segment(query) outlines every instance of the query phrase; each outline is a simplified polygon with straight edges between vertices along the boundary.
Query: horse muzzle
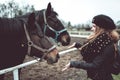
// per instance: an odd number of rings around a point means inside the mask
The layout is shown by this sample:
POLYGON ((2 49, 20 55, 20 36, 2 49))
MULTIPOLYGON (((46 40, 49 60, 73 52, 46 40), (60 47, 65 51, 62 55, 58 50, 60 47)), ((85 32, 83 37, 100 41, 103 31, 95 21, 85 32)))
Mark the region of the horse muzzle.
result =
POLYGON ((47 58, 47 62, 48 64, 52 64, 57 63, 60 57, 58 53, 55 58, 51 57, 47 58))

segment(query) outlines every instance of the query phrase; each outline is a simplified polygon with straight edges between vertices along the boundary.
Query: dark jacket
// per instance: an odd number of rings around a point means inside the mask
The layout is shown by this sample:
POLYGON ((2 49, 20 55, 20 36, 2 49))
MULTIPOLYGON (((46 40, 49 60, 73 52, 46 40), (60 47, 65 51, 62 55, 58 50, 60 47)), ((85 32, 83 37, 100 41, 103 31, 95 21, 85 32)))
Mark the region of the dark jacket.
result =
POLYGON ((83 57, 84 62, 78 61, 71 61, 70 67, 80 68, 83 69, 87 70, 88 77, 94 80, 113 80, 111 74, 111 72, 110 72, 112 64, 114 60, 114 53, 115 51, 113 41, 109 38, 107 34, 104 33, 102 34, 96 38, 93 42, 88 44, 85 48, 82 49, 81 53, 83 57))

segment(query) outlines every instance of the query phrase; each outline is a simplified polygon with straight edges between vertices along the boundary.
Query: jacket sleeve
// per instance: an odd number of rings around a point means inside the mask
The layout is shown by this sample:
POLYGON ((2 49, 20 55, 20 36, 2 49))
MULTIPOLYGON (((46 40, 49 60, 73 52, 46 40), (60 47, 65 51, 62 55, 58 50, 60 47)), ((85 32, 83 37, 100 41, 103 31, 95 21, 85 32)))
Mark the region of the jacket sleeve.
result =
MULTIPOLYGON (((107 62, 105 61, 110 59, 111 55, 112 54, 114 53, 114 46, 112 45, 110 46, 109 46, 106 48, 105 48, 104 52, 98 55, 94 58, 92 62, 89 63, 81 61, 71 61, 70 63, 70 67, 81 68, 86 70, 93 69, 98 69, 102 66, 104 62, 107 62), (108 58, 109 58, 109 59, 108 59, 108 58)), ((112 56, 113 58, 113 54, 112 56)))
POLYGON ((76 41, 75 46, 77 48, 79 48, 83 45, 81 43, 77 42, 76 41))

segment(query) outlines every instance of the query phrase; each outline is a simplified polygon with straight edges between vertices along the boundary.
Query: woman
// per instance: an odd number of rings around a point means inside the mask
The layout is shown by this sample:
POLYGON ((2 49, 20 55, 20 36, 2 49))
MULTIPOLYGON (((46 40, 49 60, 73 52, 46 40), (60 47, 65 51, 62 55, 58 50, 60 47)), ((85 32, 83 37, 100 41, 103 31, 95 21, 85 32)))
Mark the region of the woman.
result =
POLYGON ((116 27, 113 21, 109 16, 104 15, 100 14, 102 15, 98 15, 93 18, 92 22, 93 24, 92 29, 94 33, 88 37, 87 41, 82 47, 79 43, 75 43, 71 46, 74 47, 72 46, 79 48, 83 57, 84 62, 80 61, 70 61, 65 67, 62 71, 64 71, 69 68, 78 68, 85 69, 87 72, 88 77, 92 79, 93 80, 113 80, 111 73, 111 71, 110 71, 116 54, 115 53, 115 48, 114 44, 118 41, 119 37, 118 33, 115 31, 116 27))

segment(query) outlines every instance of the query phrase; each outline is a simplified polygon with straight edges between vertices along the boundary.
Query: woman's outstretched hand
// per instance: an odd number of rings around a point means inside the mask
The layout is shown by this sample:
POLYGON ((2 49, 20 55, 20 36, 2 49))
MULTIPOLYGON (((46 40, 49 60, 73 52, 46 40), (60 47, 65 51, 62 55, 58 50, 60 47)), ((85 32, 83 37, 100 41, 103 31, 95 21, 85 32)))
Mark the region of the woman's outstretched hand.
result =
POLYGON ((75 47, 76 42, 72 43, 69 47, 68 45, 68 48, 72 48, 75 47))
POLYGON ((70 68, 70 62, 66 65, 65 66, 62 70, 63 71, 68 70, 66 69, 70 68))
POLYGON ((73 44, 67 47, 70 48, 74 48, 72 47, 79 48, 82 46, 79 42, 73 42, 75 43, 71 43, 73 44))

